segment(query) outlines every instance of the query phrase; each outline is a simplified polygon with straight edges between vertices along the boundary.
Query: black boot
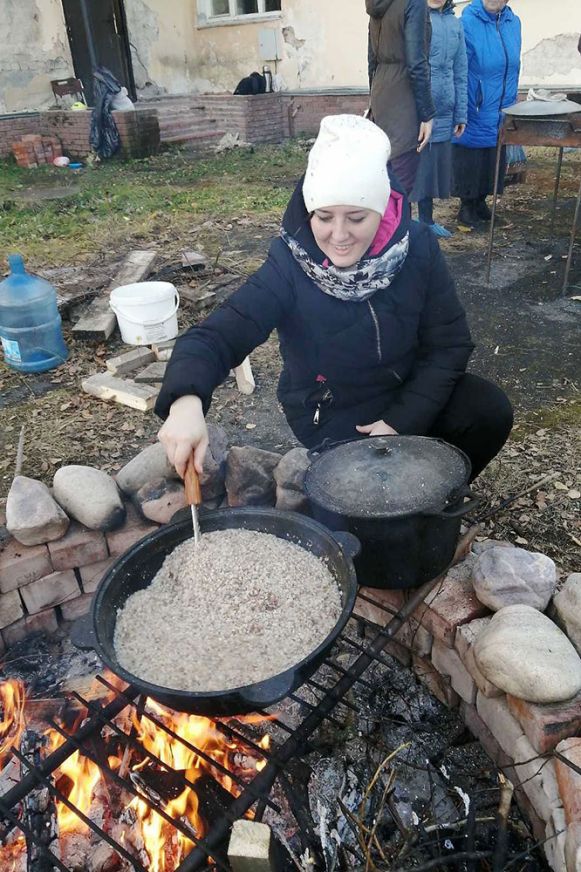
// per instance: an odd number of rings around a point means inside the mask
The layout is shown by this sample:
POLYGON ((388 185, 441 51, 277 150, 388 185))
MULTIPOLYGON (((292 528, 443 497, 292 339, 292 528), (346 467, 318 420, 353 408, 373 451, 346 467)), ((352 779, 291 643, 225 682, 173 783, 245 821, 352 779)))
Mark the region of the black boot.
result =
POLYGON ((478 219, 485 221, 490 221, 492 217, 492 213, 486 202, 486 197, 482 197, 474 201, 474 212, 478 219))
POLYGON ((474 200, 468 199, 462 199, 460 208, 457 219, 460 224, 470 228, 474 228, 478 222, 478 218, 475 212, 474 205, 474 200))

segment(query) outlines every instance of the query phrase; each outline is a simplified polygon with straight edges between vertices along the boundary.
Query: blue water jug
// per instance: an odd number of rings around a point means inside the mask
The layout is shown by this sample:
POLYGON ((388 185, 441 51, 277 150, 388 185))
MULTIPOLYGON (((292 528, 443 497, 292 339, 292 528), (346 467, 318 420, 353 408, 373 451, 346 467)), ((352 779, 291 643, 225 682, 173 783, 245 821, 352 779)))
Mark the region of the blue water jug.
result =
POLYGON ((0 285, 0 338, 6 363, 14 369, 24 372, 43 372, 57 367, 69 358, 62 334, 61 319, 58 309, 55 289, 45 280, 27 273, 21 255, 10 255, 8 259, 11 273, 0 285))

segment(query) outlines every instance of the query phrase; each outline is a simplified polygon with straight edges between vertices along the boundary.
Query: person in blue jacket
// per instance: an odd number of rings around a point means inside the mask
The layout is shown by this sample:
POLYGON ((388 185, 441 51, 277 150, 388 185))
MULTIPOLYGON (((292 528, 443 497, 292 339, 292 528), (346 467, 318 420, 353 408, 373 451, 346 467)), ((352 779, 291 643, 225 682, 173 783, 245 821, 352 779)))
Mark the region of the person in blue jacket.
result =
POLYGON ((427 0, 432 32, 430 53, 431 89, 436 111, 431 139, 427 148, 421 153, 419 169, 410 198, 411 202, 417 202, 419 219, 430 226, 436 235, 442 237, 451 237, 450 231, 433 220, 433 198, 449 199, 451 191, 452 151, 451 138, 462 136, 466 126, 467 114, 467 58, 462 24, 453 12, 453 0, 427 0))
POLYGON ((283 362, 277 394, 290 427, 301 444, 312 449, 326 439, 336 441, 394 434, 430 435, 444 439, 467 452, 475 477, 501 448, 512 427, 512 409, 504 393, 492 383, 465 371, 474 345, 451 276, 434 234, 424 224, 411 222, 407 198, 388 173, 389 139, 377 125, 356 115, 324 117, 303 178, 295 190, 283 220, 280 236, 272 242, 266 263, 202 323, 177 338, 155 409, 165 422, 158 435, 180 476, 193 452, 197 472, 202 472, 208 436, 205 420, 215 388, 276 328, 283 362))
MULTIPOLYGON (((493 192, 497 138, 503 118, 502 109, 514 104, 517 100, 521 47, 521 22, 508 5, 508 0, 473 0, 462 13, 468 60, 468 107, 467 126, 463 135, 454 143, 453 162, 453 192, 461 201, 458 219, 461 224, 474 228, 480 221, 490 221, 491 213, 485 197, 493 192)), ((506 155, 502 154, 499 192, 503 190, 506 155)))

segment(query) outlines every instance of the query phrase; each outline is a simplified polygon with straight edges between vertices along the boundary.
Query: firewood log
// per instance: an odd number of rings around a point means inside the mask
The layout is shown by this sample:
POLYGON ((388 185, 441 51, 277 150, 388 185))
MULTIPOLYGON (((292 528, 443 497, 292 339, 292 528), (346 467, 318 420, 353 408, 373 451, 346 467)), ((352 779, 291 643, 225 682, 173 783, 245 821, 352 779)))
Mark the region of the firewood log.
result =
MULTIPOLYGON (((23 801, 23 820, 27 828, 36 838, 38 843, 27 837, 27 872, 53 872, 55 867, 50 858, 51 854, 60 858, 56 804, 47 787, 40 785, 29 793, 23 801)), ((47 740, 32 730, 26 730, 22 735, 20 743, 21 754, 31 766, 38 767, 41 763, 47 740)))

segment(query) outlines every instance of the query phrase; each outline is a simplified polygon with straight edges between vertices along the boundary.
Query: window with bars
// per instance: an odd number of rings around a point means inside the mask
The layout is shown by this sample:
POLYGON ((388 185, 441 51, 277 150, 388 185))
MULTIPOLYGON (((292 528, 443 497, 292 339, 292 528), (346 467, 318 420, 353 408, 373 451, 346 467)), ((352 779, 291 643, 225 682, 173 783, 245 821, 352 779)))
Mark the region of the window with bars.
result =
POLYGON ((206 0, 206 13, 208 20, 217 19, 224 19, 240 17, 248 15, 262 15, 281 11, 281 0, 206 0))

